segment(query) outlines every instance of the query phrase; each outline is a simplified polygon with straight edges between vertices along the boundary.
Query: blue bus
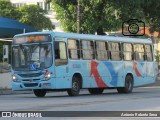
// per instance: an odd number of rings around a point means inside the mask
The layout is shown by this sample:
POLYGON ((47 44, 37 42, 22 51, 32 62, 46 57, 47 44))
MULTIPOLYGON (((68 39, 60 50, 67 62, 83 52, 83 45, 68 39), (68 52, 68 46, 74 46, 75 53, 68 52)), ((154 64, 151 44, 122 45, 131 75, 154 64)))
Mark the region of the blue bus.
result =
POLYGON ((12 90, 33 90, 35 96, 40 97, 44 97, 48 91, 61 90, 66 90, 69 96, 74 96, 78 95, 81 89, 88 89, 90 94, 99 94, 103 93, 104 89, 111 88, 116 88, 119 93, 131 93, 133 88, 139 86, 150 84, 155 82, 156 77, 153 45, 151 39, 130 38, 110 36, 94 35, 72 33, 56 32, 31 32, 33 33, 28 33, 16 35, 13 40, 12 45, 12 90))

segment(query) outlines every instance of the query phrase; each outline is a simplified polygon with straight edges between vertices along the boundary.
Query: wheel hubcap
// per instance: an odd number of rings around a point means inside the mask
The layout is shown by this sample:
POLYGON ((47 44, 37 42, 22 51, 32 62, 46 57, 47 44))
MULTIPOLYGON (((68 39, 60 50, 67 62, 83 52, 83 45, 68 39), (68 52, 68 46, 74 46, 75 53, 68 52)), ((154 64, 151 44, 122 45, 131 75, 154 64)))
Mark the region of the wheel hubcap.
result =
POLYGON ((74 82, 73 85, 73 87, 72 87, 74 91, 78 91, 79 87, 77 82, 74 82))
POLYGON ((131 83, 129 82, 127 82, 127 87, 130 91, 131 87, 131 83))

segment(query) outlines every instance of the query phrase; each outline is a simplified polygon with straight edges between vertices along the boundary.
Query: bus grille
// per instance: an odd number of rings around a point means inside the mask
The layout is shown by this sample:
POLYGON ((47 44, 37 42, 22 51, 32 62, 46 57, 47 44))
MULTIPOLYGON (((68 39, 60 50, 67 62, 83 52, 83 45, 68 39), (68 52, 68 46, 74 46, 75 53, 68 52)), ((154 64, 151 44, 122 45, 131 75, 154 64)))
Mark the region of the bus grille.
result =
POLYGON ((28 82, 35 81, 39 81, 41 79, 24 79, 21 81, 28 82))
POLYGON ((38 86, 38 83, 31 83, 27 84, 24 84, 25 87, 34 87, 38 86))
POLYGON ((34 73, 30 74, 17 74, 20 76, 25 78, 26 77, 38 77, 42 75, 42 73, 34 73))

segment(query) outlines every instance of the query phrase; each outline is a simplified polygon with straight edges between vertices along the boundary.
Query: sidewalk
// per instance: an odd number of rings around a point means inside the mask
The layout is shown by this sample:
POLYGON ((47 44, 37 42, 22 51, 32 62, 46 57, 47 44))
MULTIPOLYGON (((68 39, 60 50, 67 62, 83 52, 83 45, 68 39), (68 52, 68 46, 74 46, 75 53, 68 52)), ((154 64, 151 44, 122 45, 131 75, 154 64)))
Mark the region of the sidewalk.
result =
POLYGON ((3 65, 5 66, 0 66, 0 73, 3 73, 10 72, 11 67, 10 69, 10 67, 12 66, 8 65, 3 65))
POLYGON ((4 95, 17 94, 30 94, 34 92, 30 91, 13 91, 10 89, 0 89, 0 95, 4 95))

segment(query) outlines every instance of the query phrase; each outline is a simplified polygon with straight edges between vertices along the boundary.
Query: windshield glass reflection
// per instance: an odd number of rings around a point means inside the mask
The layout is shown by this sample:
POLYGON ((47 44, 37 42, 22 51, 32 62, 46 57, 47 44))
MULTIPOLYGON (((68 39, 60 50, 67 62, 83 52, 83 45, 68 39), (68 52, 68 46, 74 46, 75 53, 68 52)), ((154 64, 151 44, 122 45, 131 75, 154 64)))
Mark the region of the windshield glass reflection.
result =
POLYGON ((12 65, 13 69, 18 70, 35 70, 44 69, 50 67, 52 64, 52 59, 51 44, 44 44, 42 45, 23 45, 15 46, 11 49, 13 49, 12 58, 13 58, 12 61, 12 65))

